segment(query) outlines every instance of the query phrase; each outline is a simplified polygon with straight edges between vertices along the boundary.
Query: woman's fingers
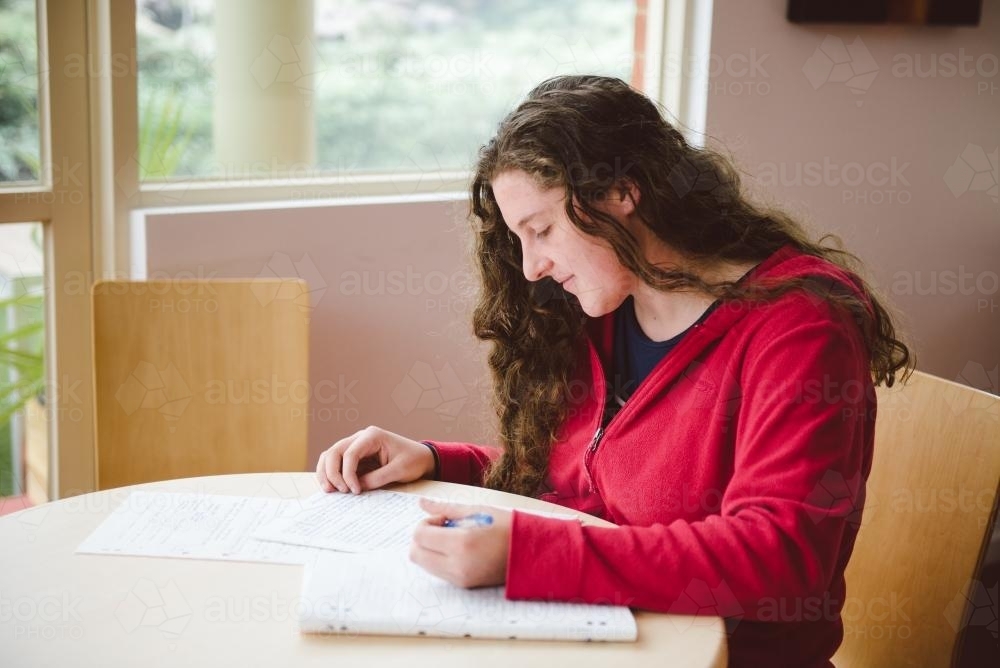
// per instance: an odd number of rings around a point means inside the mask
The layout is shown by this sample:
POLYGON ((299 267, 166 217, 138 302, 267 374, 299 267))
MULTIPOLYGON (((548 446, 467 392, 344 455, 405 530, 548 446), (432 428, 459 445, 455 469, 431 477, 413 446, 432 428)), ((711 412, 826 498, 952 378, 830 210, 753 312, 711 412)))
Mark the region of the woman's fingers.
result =
POLYGON ((359 477, 359 483, 362 490, 366 491, 380 488, 393 482, 397 482, 401 478, 402 464, 398 461, 392 461, 359 477))
POLYGON ((318 458, 316 469, 316 475, 320 488, 325 492, 329 492, 332 490, 332 486, 326 475, 324 458, 325 460, 326 450, 318 458))
POLYGON ((317 474, 321 487, 328 492, 335 488, 341 492, 352 492, 356 494, 397 482, 408 482, 419 478, 424 475, 433 456, 425 446, 381 429, 371 426, 337 442, 321 455, 317 464, 317 474))
POLYGON ((415 542, 411 544, 409 555, 410 560, 428 572, 447 581, 457 584, 450 572, 450 561, 445 554, 423 548, 415 542))
POLYGON ((455 519, 476 513, 491 514, 499 509, 487 506, 459 504, 445 502, 422 496, 419 500, 419 504, 422 510, 432 515, 442 515, 451 519, 455 519))
MULTIPOLYGON (((440 501, 426 497, 421 497, 418 502, 422 510, 430 514, 438 514, 448 516, 449 511, 456 512, 456 505, 440 501)), ((460 512, 462 515, 472 512, 470 506, 464 506, 460 512)))
POLYGON ((342 475, 342 459, 344 451, 358 438, 360 432, 343 439, 337 442, 327 450, 322 458, 326 477, 332 486, 342 493, 348 492, 349 488, 342 475))
POLYGON ((320 454, 320 456, 317 462, 317 478, 322 489, 326 492, 331 492, 338 489, 327 468, 333 446, 327 450, 320 454))
POLYGON ((422 549, 444 555, 449 553, 448 538, 454 538, 456 532, 451 532, 451 535, 439 533, 445 529, 441 524, 444 518, 440 517, 436 523, 431 517, 418 524, 414 531, 412 543, 418 546, 422 549))
POLYGON ((358 495, 362 490, 362 486, 359 480, 359 472, 362 462, 373 455, 377 455, 381 447, 381 436, 377 429, 371 427, 362 431, 360 436, 351 443, 343 452, 341 464, 341 472, 344 482, 352 492, 358 495))
POLYGON ((452 556, 461 553, 469 540, 468 531, 442 526, 446 516, 441 515, 427 518, 417 525, 413 535, 412 543, 425 550, 444 555, 452 556))
POLYGON ((347 486, 341 474, 341 453, 336 446, 329 449, 326 454, 325 461, 325 469, 327 477, 333 486, 339 491, 343 493, 348 491, 347 486))
POLYGON ((360 493, 361 487, 358 477, 358 467, 361 460, 369 454, 368 450, 372 444, 366 438, 359 438, 352 443, 344 452, 342 456, 341 467, 341 472, 344 480, 350 491, 356 494, 360 493))

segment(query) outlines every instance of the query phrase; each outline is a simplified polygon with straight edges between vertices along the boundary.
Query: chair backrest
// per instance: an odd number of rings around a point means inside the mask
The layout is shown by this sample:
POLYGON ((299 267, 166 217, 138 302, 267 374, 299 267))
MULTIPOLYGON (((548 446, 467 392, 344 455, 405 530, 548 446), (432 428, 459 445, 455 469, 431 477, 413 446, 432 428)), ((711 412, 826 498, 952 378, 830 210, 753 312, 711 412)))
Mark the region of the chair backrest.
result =
POLYGON ((974 581, 985 553, 993 526, 1000 473, 1000 397, 918 372, 905 385, 879 389, 873 469, 867 482, 868 497, 852 558, 846 571, 847 593, 843 616, 846 636, 833 662, 839 667, 947 666, 956 661, 969 603, 982 584, 974 581))
POLYGON ((306 466, 307 430, 311 393, 308 378, 308 304, 300 303, 308 294, 303 280, 225 280, 102 281, 93 286, 93 311, 97 488, 102 489, 159 480, 214 474, 303 470, 306 466))

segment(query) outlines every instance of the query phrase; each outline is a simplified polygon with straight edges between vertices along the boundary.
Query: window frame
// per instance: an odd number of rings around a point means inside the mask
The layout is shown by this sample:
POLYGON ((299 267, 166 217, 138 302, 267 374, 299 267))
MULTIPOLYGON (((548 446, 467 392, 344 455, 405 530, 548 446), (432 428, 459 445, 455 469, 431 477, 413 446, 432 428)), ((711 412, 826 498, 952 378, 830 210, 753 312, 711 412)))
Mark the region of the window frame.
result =
POLYGON ((36 0, 39 87, 40 184, 34 185, 12 184, 0 187, 0 223, 38 222, 43 225, 45 301, 46 418, 48 422, 49 500, 91 491, 95 486, 92 387, 93 383, 90 324, 90 295, 69 289, 75 280, 95 275, 91 225, 90 76, 71 76, 66 68, 52 68, 51 63, 62 63, 75 54, 87 54, 89 0, 36 0), (59 155, 60 165, 75 165, 73 179, 53 177, 53 155, 59 155))

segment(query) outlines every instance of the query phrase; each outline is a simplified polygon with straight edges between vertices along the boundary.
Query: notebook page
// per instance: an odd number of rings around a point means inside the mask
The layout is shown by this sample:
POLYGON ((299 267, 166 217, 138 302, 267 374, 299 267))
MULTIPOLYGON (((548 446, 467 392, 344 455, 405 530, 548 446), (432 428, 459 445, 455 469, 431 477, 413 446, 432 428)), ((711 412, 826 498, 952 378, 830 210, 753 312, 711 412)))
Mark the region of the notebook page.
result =
POLYGON ((77 553, 144 556, 302 564, 312 560, 319 551, 312 548, 262 541, 252 538, 252 533, 262 524, 275 518, 294 514, 300 506, 297 500, 186 493, 134 491, 79 545, 77 553))
POLYGON ((634 617, 628 607, 549 602, 505 600, 503 587, 468 589, 457 587, 428 573, 410 561, 406 551, 395 549, 361 554, 323 552, 305 569, 299 624, 303 633, 329 633, 516 639, 598 641, 636 641, 637 631, 634 617))

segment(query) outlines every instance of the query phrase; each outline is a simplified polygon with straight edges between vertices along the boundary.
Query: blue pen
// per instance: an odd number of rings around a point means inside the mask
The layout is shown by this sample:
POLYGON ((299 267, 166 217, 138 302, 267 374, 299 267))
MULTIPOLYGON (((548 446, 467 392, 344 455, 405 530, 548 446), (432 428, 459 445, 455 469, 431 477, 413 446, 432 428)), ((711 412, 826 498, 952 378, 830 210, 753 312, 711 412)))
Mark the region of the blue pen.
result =
POLYGON ((443 523, 443 527, 456 528, 460 528, 486 526, 492 525, 494 519, 491 515, 477 512, 464 517, 451 519, 445 519, 443 523))

